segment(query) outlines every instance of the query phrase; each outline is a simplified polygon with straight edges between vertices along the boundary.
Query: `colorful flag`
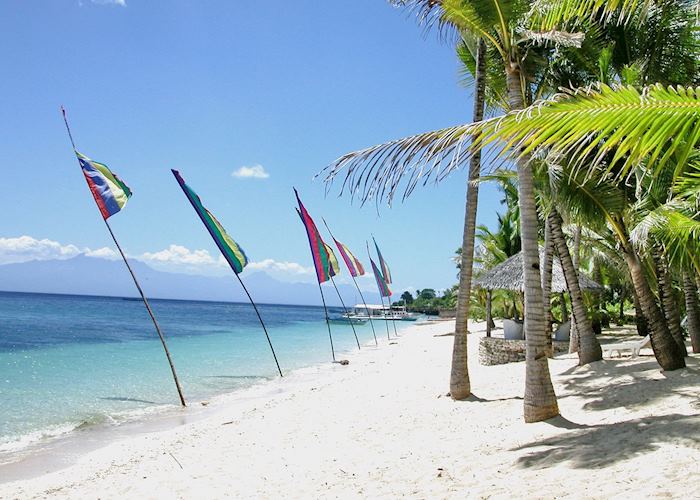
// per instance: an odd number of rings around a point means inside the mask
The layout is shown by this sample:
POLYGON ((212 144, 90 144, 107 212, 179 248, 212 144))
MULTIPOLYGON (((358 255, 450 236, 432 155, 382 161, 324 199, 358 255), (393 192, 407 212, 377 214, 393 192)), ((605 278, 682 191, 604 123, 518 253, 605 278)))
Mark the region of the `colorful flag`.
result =
POLYGON ((310 216, 299 198, 298 193, 295 188, 294 192, 299 206, 297 212, 305 227, 307 234, 313 259, 318 281, 320 283, 327 281, 333 276, 339 273, 339 268, 337 260, 331 248, 323 241, 317 228, 313 220, 310 216))
POLYGON ((387 284, 391 284, 392 282, 391 274, 389 268, 380 251, 375 239, 374 240, 374 236, 373 239, 378 256, 384 280, 387 284))
POLYGON ((365 271, 361 263, 350 251, 347 246, 337 240, 333 238, 336 246, 338 249, 350 273, 354 277, 365 275, 365 271))
POLYGON ((381 272, 376 265, 372 259, 370 258, 371 265, 373 270, 379 291, 382 297, 391 297, 392 293, 387 284, 381 272))
POLYGON ((329 256, 330 272, 331 276, 335 276, 339 274, 340 270, 338 261, 331 247, 324 242, 324 245, 329 256))
POLYGON ((125 206, 132 193, 129 187, 122 181, 105 165, 94 161, 75 151, 83 173, 97 205, 102 215, 105 220, 117 213, 125 206))
POLYGON ((216 218, 203 206, 199 197, 185 182, 177 170, 171 170, 177 181, 190 202, 212 237, 224 257, 236 274, 240 274, 248 262, 247 256, 241 247, 229 236, 216 218))

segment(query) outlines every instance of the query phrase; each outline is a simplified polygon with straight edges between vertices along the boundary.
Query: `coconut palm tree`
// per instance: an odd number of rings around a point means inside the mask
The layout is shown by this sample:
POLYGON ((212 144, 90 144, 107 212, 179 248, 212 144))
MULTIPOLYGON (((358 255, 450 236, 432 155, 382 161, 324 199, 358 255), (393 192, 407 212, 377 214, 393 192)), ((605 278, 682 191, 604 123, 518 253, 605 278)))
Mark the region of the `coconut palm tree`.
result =
MULTIPOLYGON (((462 245, 455 325, 455 329, 450 378, 450 393, 452 398, 456 400, 465 399, 472 394, 468 370, 468 351, 467 332, 471 295, 476 225, 478 201, 478 185, 475 181, 480 177, 481 167, 481 151, 476 151, 470 161, 466 200, 462 245)), ((473 116, 474 121, 482 121, 484 114, 486 78, 486 47, 483 40, 478 40, 475 58, 473 116)))
MULTIPOLYGON (((500 121, 498 128, 486 133, 482 138, 486 142, 497 136, 510 143, 518 143, 524 152, 533 153, 542 148, 572 154, 572 167, 590 177, 604 178, 615 170, 615 178, 627 176, 633 167, 645 160, 646 171, 657 172, 673 160, 674 169, 686 164, 688 157, 700 141, 700 100, 694 89, 667 89, 657 85, 646 89, 643 94, 632 86, 613 88, 602 85, 599 90, 590 89, 576 93, 570 93, 540 104, 528 114, 512 115, 500 121), (605 109, 605 113, 594 116, 594 110, 605 109), (609 161, 603 169, 599 168, 605 161, 609 161), (544 115, 550 115, 550 120, 544 119, 544 115)), ((604 209, 604 214, 619 240, 645 315, 652 329, 652 344, 660 364, 667 370, 684 366, 683 357, 656 302, 638 255, 635 251, 622 212, 604 209)), ((612 199, 589 196, 592 203, 600 205, 612 199)), ((581 191, 593 191, 593 186, 581 191)))
POLYGON ((562 230, 563 222, 559 213, 556 209, 552 209, 548 217, 552 240, 558 253, 571 299, 573 320, 572 324, 576 324, 577 332, 577 351, 579 358, 579 364, 584 365, 594 361, 602 360, 602 349, 593 331, 592 325, 585 308, 583 297, 579 282, 578 272, 570 253, 562 230))
MULTIPOLYGON (((524 417, 527 422, 539 421, 558 415, 559 411, 550 377, 546 354, 547 348, 539 266, 538 235, 538 222, 535 202, 532 169, 527 158, 517 160, 524 276, 525 312, 525 323, 524 328, 527 342, 525 396, 524 401, 524 417)), ((508 0, 495 0, 491 2, 461 0, 421 1, 404 0, 401 4, 418 9, 426 16, 434 15, 443 25, 449 24, 477 39, 482 39, 496 55, 504 70, 508 108, 512 110, 523 109, 529 96, 526 72, 527 47, 519 41, 523 38, 514 31, 525 14, 529 2, 519 2, 508 0)), ((386 155, 386 148, 382 148, 379 158, 367 150, 356 155, 341 157, 332 169, 331 176, 341 168, 350 167, 350 173, 356 167, 367 162, 376 162, 386 155)), ((393 156, 384 158, 391 164, 396 165, 399 169, 389 169, 390 184, 400 181, 404 169, 400 167, 409 151, 416 151, 416 144, 407 149, 399 148, 393 156)), ((389 197, 393 194, 394 188, 390 188, 389 197)), ((413 176, 415 182, 421 177, 413 176)), ((386 194, 383 187, 380 194, 386 194)), ((439 152, 438 157, 445 158, 439 152)))
MULTIPOLYGON (((420 8, 426 17, 448 24, 485 41, 489 51, 502 63, 508 106, 512 113, 502 119, 438 130, 379 145, 342 156, 326 170, 327 183, 345 171, 342 193, 346 190, 366 201, 371 198, 392 200, 403 180, 407 180, 404 197, 408 196, 420 181, 424 184, 433 179, 442 180, 454 170, 466 164, 474 151, 499 140, 518 168, 525 287, 527 351, 526 363, 525 418, 527 422, 543 420, 559 413, 546 359, 546 339, 537 243, 538 236, 531 154, 550 149, 564 155, 574 152, 581 161, 574 167, 579 168, 584 161, 589 169, 595 169, 609 156, 619 175, 625 175, 633 163, 637 165, 644 156, 655 153, 652 163, 666 160, 652 132, 654 123, 641 114, 627 113, 627 130, 632 124, 638 128, 629 136, 613 132, 619 124, 621 106, 610 96, 618 91, 604 86, 597 92, 609 99, 612 111, 586 115, 587 109, 579 110, 579 116, 569 115, 567 127, 547 127, 545 120, 558 121, 552 110, 565 107, 559 95, 543 106, 518 113, 529 102, 532 95, 543 95, 530 86, 530 78, 537 73, 528 67, 538 43, 575 43, 580 34, 558 31, 558 19, 580 25, 577 20, 616 16, 618 20, 629 19, 640 5, 644 7, 649 3, 632 0, 592 0, 520 1, 496 0, 485 2, 478 0, 404 0, 402 4, 420 8), (547 33, 523 30, 534 19, 547 33), (586 130, 586 135, 562 132, 576 125, 580 116, 579 130, 586 130), (605 137, 607 141, 593 141, 595 130, 605 137), (467 147, 466 140, 476 133, 480 138, 467 147), (521 126, 526 121, 536 125, 532 132, 521 126), (502 130, 502 123, 508 124, 509 130, 502 130), (537 132, 538 128, 547 130, 546 134, 537 132)), ((643 269, 630 244, 626 255, 636 285, 643 288, 643 269)), ((642 304, 652 318, 653 297, 647 283, 642 304)), ((661 364, 668 369, 681 367, 673 352, 661 364)), ((672 131, 686 139, 688 130, 676 127, 671 120, 663 132, 672 131)), ((653 344, 663 353, 667 347, 663 338, 653 344)), ((690 149, 694 148, 700 135, 689 137, 690 149)), ((592 89, 581 100, 592 97, 592 89)), ((680 150, 677 141, 671 149, 680 150)), ((618 228, 625 224, 616 220, 618 228)))
MULTIPOLYGON (((535 179, 536 196, 538 203, 538 211, 546 216, 542 287, 546 318, 551 323, 551 310, 549 306, 551 287, 551 277, 554 253, 558 253, 572 305, 573 321, 579 325, 580 335, 576 339, 576 348, 573 352, 578 352, 579 362, 582 365, 602 359, 602 350, 593 330, 591 322, 588 316, 579 283, 576 257, 571 255, 564 235, 562 218, 558 205, 565 205, 570 201, 557 199, 563 195, 558 188, 567 178, 562 173, 561 168, 548 162, 536 162, 535 179), (550 167, 547 171, 546 166, 550 167)), ((499 171, 483 178, 485 180, 496 180, 503 186, 509 186, 514 177, 512 171, 499 171)))

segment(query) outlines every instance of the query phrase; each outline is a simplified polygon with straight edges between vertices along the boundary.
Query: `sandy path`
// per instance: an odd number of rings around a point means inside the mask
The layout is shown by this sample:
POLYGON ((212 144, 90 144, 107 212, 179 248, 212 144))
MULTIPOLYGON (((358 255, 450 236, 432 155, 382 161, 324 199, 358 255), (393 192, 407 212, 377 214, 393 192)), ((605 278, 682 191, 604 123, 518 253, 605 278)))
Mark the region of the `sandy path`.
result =
POLYGON ((330 498, 407 496, 425 498, 539 497, 618 498, 698 496, 688 483, 700 460, 700 377, 697 357, 688 359, 689 369, 662 375, 653 357, 605 361, 579 369, 574 358, 567 355, 550 363, 563 417, 544 423, 524 424, 522 420, 523 363, 483 368, 477 361, 479 325, 473 325, 470 337, 470 368, 474 398, 458 403, 446 397, 452 338, 433 335, 451 331, 452 322, 414 327, 394 345, 383 344, 376 350, 366 349, 346 366, 323 366, 313 378, 307 374, 277 383, 278 393, 264 400, 254 400, 214 409, 207 419, 164 431, 121 440, 89 454, 69 468, 28 481, 0 484, 0 497, 163 498, 252 497, 330 498))

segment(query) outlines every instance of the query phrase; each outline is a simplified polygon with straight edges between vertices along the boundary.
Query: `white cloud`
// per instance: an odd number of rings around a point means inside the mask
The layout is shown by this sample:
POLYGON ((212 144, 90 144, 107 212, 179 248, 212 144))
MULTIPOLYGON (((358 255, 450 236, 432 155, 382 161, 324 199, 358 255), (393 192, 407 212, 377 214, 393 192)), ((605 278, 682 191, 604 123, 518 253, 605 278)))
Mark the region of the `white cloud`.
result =
MULTIPOLYGON (((147 252, 133 257, 159 270, 171 272, 217 276, 226 275, 230 272, 228 264, 222 255, 213 256, 208 250, 191 250, 181 245, 172 244, 163 250, 155 252, 147 252)), ((296 262, 282 261, 277 261, 273 259, 265 259, 260 261, 250 262, 245 269, 247 273, 261 271, 277 279, 288 282, 309 281, 314 274, 313 267, 306 267, 296 262)))
POLYGON ((233 177, 242 178, 251 178, 264 179, 269 178, 269 174, 261 164, 257 164, 252 166, 243 166, 236 170, 231 174, 233 177))
POLYGON ((114 250, 107 247, 103 247, 95 250, 86 249, 84 252, 85 255, 90 257, 107 259, 110 260, 114 260, 119 258, 119 254, 114 250))
POLYGON ((223 260, 214 258, 208 251, 203 249, 197 250, 192 250, 180 245, 172 244, 166 249, 155 252, 147 252, 135 257, 138 259, 149 263, 173 265, 182 265, 191 267, 212 266, 221 266, 223 260))
MULTIPOLYGON (((87 247, 81 248, 72 244, 65 244, 47 239, 37 239, 27 235, 18 237, 0 237, 0 264, 20 263, 35 260, 46 260, 67 259, 80 255, 111 260, 120 259, 119 255, 114 249, 107 247, 92 249, 87 247)), ((128 254, 129 258, 141 261, 158 270, 170 272, 215 276, 228 275, 229 267, 223 256, 216 252, 215 256, 205 249, 190 249, 182 245, 172 244, 163 250, 138 254, 128 254)), ((247 272, 263 272, 279 280, 290 282, 312 282, 315 276, 313 267, 289 261, 278 261, 269 258, 249 263, 246 267, 247 272)))
POLYGON ((0 264, 24 262, 34 260, 65 259, 73 257, 81 253, 81 250, 76 246, 71 244, 63 245, 58 242, 47 239, 43 239, 39 240, 26 235, 15 238, 0 238, 0 264))
POLYGON ((247 269, 253 270, 270 271, 274 271, 292 274, 293 275, 309 275, 314 272, 314 268, 302 266, 301 264, 294 262, 282 261, 282 262, 271 259, 266 259, 256 262, 251 262, 247 265, 247 269))
POLYGON ((114 259, 118 258, 118 254, 112 249, 105 247, 93 250, 89 248, 80 248, 72 244, 62 244, 59 242, 47 239, 38 239, 25 235, 20 237, 10 238, 0 237, 0 264, 4 264, 25 262, 33 260, 43 260, 68 259, 76 256, 82 254, 92 257, 108 259, 114 259))
POLYGON ((126 7, 126 0, 91 0, 92 3, 102 5, 118 5, 116 6, 126 7))

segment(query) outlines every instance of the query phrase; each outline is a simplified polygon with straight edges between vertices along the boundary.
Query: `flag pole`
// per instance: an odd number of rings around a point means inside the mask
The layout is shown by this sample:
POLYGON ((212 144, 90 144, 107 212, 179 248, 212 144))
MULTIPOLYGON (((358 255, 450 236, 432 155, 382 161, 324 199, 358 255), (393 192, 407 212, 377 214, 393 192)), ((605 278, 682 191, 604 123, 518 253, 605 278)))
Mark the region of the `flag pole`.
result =
MULTIPOLYGON (((135 284, 143 302, 153 323, 161 342, 165 352, 172 374, 177 390, 182 407, 187 407, 179 380, 168 348, 164 337, 161 331, 158 323, 138 281, 130 265, 109 224, 106 218, 102 218, 125 264, 135 284)), ((74 151, 77 152, 70 128, 67 119, 65 110, 62 105, 61 110, 66 128, 74 151)))
POLYGON ((148 301, 130 265, 113 232, 107 220, 104 218, 104 222, 115 244, 119 251, 126 266, 129 271, 136 286, 143 302, 154 325, 166 355, 178 393, 182 407, 185 407, 186 405, 181 386, 168 348, 164 337, 148 301))
POLYGON ((357 289, 367 313, 370 323, 372 329, 373 335, 375 341, 375 345, 378 346, 378 343, 375 330, 373 323, 372 316, 370 312, 364 297, 354 276, 351 277, 357 289))
POLYGON ((339 299, 348 319, 348 321, 353 331, 357 343, 358 349, 361 349, 355 328, 350 317, 349 316, 349 312, 344 302, 337 286, 335 282, 333 277, 331 275, 331 281, 335 289, 339 299))
MULTIPOLYGON (((297 190, 293 186, 293 188, 299 207, 294 207, 302 223, 305 227, 311 248, 312 257, 316 271, 319 290, 322 300, 325 316, 325 320, 327 325, 331 347, 333 362, 336 362, 335 354, 329 318, 328 311, 324 295, 321 287, 322 279, 317 263, 313 254, 314 250, 313 249, 312 236, 302 213, 302 209, 308 214, 299 198, 297 190)), ((312 220, 312 225, 316 232, 316 234, 320 239, 320 235, 312 220)))
POLYGON ((258 309, 249 292, 247 288, 238 274, 239 273, 233 272, 239 281, 250 301, 264 330, 267 340, 272 352, 280 377, 283 377, 283 375, 275 352, 270 339, 268 332, 261 316, 258 309))
MULTIPOLYGON (((382 309, 382 314, 384 314, 385 318, 385 324, 387 331, 387 338, 390 342, 390 333, 388 324, 388 320, 386 317, 384 310, 384 304, 382 292, 379 286, 378 281, 377 284, 378 288, 382 309)), ((371 262, 371 254, 369 248, 368 242, 366 242, 368 254, 371 262)), ((375 281, 377 281, 377 277, 375 273, 375 281)), ((374 272, 374 267, 373 269, 373 274, 374 272)))
MULTIPOLYGON (((395 321, 393 314, 391 310, 391 300, 390 296, 387 296, 387 302, 389 310, 391 314, 391 318, 393 327, 395 332, 395 336, 398 338, 399 337, 397 331, 395 321)), ((384 261, 382 256, 379 251, 376 241, 373 234, 371 234, 374 243, 377 250, 380 262, 380 266, 384 266, 384 261)), ((369 246, 368 251, 369 253, 369 246)), ((387 270, 388 272, 388 265, 387 270)), ((385 278, 386 281, 386 277, 385 278)))
MULTIPOLYGON (((178 171, 171 169, 171 171, 177 180, 185 195, 207 230, 224 257, 226 257, 226 253, 218 238, 204 218, 198 207, 194 201, 178 171)), ((250 302, 253 307, 266 336, 269 345, 280 376, 283 377, 281 369, 269 335, 263 320, 255 303, 247 288, 240 277, 236 268, 227 257, 226 259, 235 275, 249 299, 250 302)), ((212 217, 214 215, 208 214, 212 217)))
POLYGON ((393 313, 391 309, 391 301, 390 297, 387 297, 387 301, 390 313, 391 313, 392 322, 395 333, 395 335, 397 338, 399 337, 397 332, 395 320, 393 313))
MULTIPOLYGON (((364 305, 369 319, 373 334, 374 339, 375 341, 375 345, 378 346, 378 340, 377 342, 376 332, 373 323, 372 317, 366 302, 357 282, 355 278, 351 272, 350 274, 352 279, 364 305)), ((322 220, 332 238, 336 241, 331 231, 324 218, 322 220)))
POLYGON ((324 309, 325 316, 325 320, 327 325, 329 336, 332 353, 333 362, 335 363, 336 361, 333 342, 330 324, 329 319, 328 312, 320 281, 318 285, 324 309))

